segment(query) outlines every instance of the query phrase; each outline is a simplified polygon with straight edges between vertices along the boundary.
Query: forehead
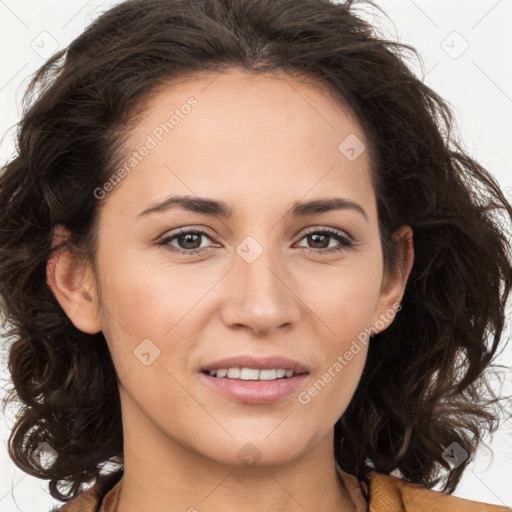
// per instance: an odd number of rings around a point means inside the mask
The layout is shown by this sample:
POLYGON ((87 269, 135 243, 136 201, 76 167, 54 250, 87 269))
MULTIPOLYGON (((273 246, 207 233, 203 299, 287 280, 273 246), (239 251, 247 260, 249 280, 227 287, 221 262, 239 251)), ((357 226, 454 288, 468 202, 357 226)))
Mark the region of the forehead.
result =
MULTIPOLYGON (((236 70, 220 73, 204 73, 170 82, 151 98, 127 142, 124 162, 128 175, 114 191, 113 197, 122 189, 131 196, 130 203, 142 204, 171 192, 212 196, 212 191, 235 198, 249 189, 253 196, 260 192, 267 197, 279 190, 301 197, 316 188, 319 193, 329 191, 333 184, 342 180, 348 188, 361 189, 363 181, 369 181, 369 160, 365 135, 352 113, 332 97, 323 83, 304 78, 298 80, 285 73, 254 74, 236 70), (357 159, 345 151, 355 148, 357 159)), ((367 183, 362 187, 368 192, 367 183)))
MULTIPOLYGON (((208 72, 193 73, 168 82, 159 88, 157 92, 146 105, 146 109, 138 127, 145 132, 176 115, 172 122, 174 131, 183 120, 192 115, 197 120, 201 119, 205 128, 209 121, 234 127, 251 127, 260 130, 267 124, 277 122, 278 126, 297 120, 308 123, 295 126, 294 131, 296 135, 301 127, 311 138, 315 136, 315 127, 320 129, 320 137, 327 130, 335 132, 346 129, 364 139, 364 133, 349 106, 334 89, 323 81, 303 74, 291 75, 282 70, 263 73, 250 72, 235 68, 231 68, 218 73, 208 72), (191 112, 187 105, 193 98, 196 104, 191 112), (251 118, 246 118, 247 112, 251 112, 251 118)), ((196 130, 200 127, 195 125, 196 130)))

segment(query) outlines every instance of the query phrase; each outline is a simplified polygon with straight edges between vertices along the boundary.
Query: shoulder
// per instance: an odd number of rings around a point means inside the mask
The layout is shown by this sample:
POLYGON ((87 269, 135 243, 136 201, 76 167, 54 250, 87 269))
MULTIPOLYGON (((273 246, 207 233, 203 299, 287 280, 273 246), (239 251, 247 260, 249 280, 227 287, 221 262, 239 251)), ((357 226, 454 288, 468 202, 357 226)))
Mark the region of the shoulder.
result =
POLYGON ((95 485, 89 489, 81 493, 77 497, 62 505, 52 508, 50 512, 96 512, 100 498, 95 485))
POLYGON ((50 512, 99 512, 105 510, 102 506, 103 502, 106 501, 106 495, 115 490, 117 484, 122 477, 122 471, 98 477, 94 485, 80 494, 75 498, 64 504, 51 509, 50 512))
POLYGON ((512 508, 473 501, 425 488, 419 484, 407 482, 395 476, 372 472, 368 476, 370 482, 369 495, 370 499, 369 506, 369 512, 443 512, 447 511, 454 512, 511 512, 512 508))

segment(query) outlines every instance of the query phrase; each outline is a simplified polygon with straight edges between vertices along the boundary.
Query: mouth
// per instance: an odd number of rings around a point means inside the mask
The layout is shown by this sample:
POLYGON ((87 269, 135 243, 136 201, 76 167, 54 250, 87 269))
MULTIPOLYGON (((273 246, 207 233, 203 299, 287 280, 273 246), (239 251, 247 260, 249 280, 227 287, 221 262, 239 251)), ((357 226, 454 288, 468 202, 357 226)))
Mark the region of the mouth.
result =
POLYGON ((308 372, 301 372, 297 373, 292 370, 283 368, 267 369, 262 369, 243 367, 232 367, 230 368, 225 368, 209 370, 203 370, 202 373, 218 379, 235 379, 245 381, 270 381, 282 379, 288 379, 308 372))
POLYGON ((201 371, 215 378, 247 380, 257 380, 264 381, 291 378, 305 373, 309 373, 307 367, 297 361, 282 356, 274 355, 264 357, 245 354, 222 359, 215 361, 202 367, 201 371))
POLYGON ((247 404, 267 404, 282 400, 299 391, 304 385, 309 375, 308 369, 303 365, 293 360, 279 356, 272 356, 265 358, 242 355, 216 361, 203 367, 200 372, 203 382, 212 390, 231 400, 247 404))

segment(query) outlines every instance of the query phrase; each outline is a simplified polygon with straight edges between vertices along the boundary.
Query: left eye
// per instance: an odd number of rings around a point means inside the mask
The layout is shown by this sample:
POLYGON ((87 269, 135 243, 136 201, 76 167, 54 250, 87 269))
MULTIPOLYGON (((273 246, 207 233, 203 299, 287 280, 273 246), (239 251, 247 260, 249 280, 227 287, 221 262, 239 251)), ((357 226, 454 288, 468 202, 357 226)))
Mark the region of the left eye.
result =
MULTIPOLYGON (((307 232, 300 240, 305 240, 309 244, 313 244, 313 247, 307 247, 299 245, 299 247, 304 247, 320 254, 350 249, 356 245, 352 238, 336 230, 324 229, 307 232), (337 246, 330 247, 329 240, 334 240, 338 242, 337 246)), ((202 250, 211 248, 211 246, 204 246, 202 243, 202 238, 206 238, 211 241, 211 237, 205 232, 200 230, 181 230, 173 234, 162 239, 159 244, 172 251, 190 255, 198 253, 202 250)))
POLYGON ((305 240, 309 243, 315 244, 321 246, 307 247, 307 248, 316 250, 318 252, 327 253, 349 249, 355 247, 355 242, 347 235, 336 230, 325 229, 323 230, 318 230, 307 233, 305 235, 301 240, 305 240), (330 239, 337 241, 339 246, 329 247, 329 241, 325 246, 325 241, 330 239))

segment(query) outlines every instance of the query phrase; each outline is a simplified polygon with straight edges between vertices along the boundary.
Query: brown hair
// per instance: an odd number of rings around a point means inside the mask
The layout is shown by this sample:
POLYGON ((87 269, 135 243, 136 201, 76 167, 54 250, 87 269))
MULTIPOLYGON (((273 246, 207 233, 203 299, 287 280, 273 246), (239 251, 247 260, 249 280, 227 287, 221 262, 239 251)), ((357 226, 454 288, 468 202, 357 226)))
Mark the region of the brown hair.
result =
POLYGON ((60 224, 70 231, 69 249, 94 259, 100 202, 92 192, 108 180, 123 154, 123 139, 140 117, 148 100, 169 81, 191 73, 220 72, 235 67, 256 73, 278 70, 315 79, 351 108, 364 129, 375 158, 372 163, 385 268, 392 269, 396 254, 392 234, 403 224, 414 228, 415 260, 400 312, 389 329, 373 337, 361 381, 345 413, 335 425, 335 457, 342 469, 365 481, 372 468, 386 474, 398 468, 406 480, 432 487, 444 477, 444 490, 452 493, 486 431, 497 429, 497 399, 485 379, 503 335, 506 300, 511 289, 512 273, 509 239, 502 221, 512 219, 512 209, 493 177, 462 150, 452 133, 452 115, 446 103, 415 76, 405 63, 408 52, 418 57, 414 48, 378 37, 370 25, 355 14, 353 0, 338 5, 326 0, 129 0, 104 13, 66 49, 55 54, 35 74, 26 93, 23 114, 17 134, 17 155, 1 169, 0 187, 0 293, 9 343, 9 365, 13 386, 8 399, 19 402, 19 413, 9 441, 9 452, 17 466, 29 474, 50 480, 51 495, 64 501, 80 492, 82 483, 98 478, 107 461, 123 462, 123 439, 117 376, 102 332, 92 336, 76 329, 57 302, 46 281, 46 266, 52 251, 52 229, 60 224), (43 440, 59 454, 51 468, 43 469, 30 455, 43 440), (455 441, 471 456, 457 467, 451 467, 442 456, 443 449, 455 441))

